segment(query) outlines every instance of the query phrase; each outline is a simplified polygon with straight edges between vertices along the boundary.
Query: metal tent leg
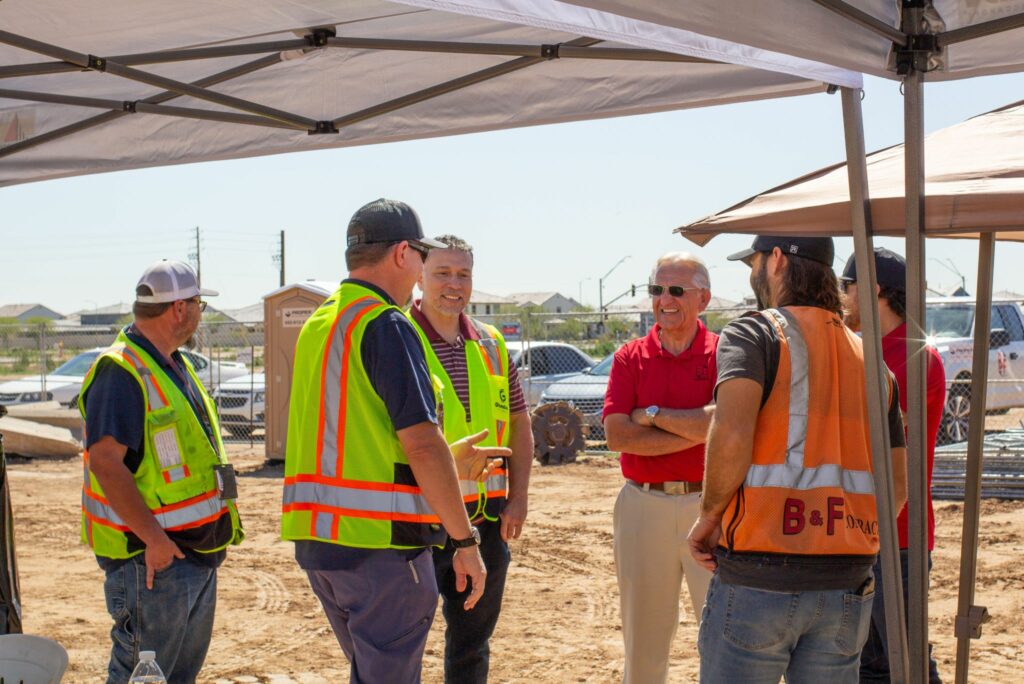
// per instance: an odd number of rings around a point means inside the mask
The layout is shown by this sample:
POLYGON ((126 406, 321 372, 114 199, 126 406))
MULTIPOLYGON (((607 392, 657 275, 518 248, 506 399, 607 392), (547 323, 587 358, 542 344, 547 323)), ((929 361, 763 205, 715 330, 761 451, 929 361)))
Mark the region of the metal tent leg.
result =
POLYGON ((886 597, 886 618, 890 656, 890 675, 892 683, 901 684, 906 681, 907 666, 906 651, 906 632, 903 622, 901 573, 894 505, 894 488, 887 416, 889 397, 882 354, 871 227, 860 91, 843 87, 842 98, 850 195, 851 218, 858 277, 857 283, 861 314, 875 491, 877 504, 883 589, 886 597))
POLYGON ((993 272, 995 235, 990 233, 980 237, 971 393, 971 403, 968 434, 968 446, 958 605, 955 627, 957 642, 956 667, 956 683, 963 684, 967 683, 970 652, 970 639, 981 637, 981 624, 987 620, 986 608, 974 605, 977 564, 986 393, 992 306, 993 272))
POLYGON ((925 279, 924 187, 923 72, 913 68, 904 80, 905 207, 907 276, 906 291, 907 353, 908 512, 908 574, 909 580, 908 613, 910 681, 925 684, 928 680, 928 624, 927 495, 928 487, 926 429, 927 366, 925 352, 925 279))

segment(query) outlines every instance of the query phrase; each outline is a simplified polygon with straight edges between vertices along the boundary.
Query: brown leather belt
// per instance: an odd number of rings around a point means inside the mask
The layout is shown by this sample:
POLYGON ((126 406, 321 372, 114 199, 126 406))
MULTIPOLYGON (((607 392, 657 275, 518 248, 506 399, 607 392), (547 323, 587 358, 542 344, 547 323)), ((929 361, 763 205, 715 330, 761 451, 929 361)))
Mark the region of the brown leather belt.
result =
POLYGON ((671 481, 652 483, 643 483, 631 480, 626 480, 632 485, 645 491, 659 491, 671 495, 683 495, 702 491, 702 482, 671 481))

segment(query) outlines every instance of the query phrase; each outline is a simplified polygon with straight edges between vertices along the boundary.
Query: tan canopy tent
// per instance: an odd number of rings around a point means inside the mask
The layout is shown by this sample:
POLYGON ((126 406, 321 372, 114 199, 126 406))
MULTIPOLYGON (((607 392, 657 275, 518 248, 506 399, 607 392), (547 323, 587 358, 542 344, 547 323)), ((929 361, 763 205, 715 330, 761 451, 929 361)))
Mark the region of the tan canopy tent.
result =
MULTIPOLYGON (((925 138, 925 234, 930 237, 977 239, 983 233, 997 231, 1000 240, 1024 240, 1024 100, 932 133, 925 138)), ((843 163, 821 169, 747 199, 730 208, 675 230, 701 246, 718 233, 850 235, 850 207, 847 164, 843 163)), ((867 155, 868 183, 871 191, 870 214, 875 235, 903 236, 905 221, 904 145, 897 145, 867 155)))

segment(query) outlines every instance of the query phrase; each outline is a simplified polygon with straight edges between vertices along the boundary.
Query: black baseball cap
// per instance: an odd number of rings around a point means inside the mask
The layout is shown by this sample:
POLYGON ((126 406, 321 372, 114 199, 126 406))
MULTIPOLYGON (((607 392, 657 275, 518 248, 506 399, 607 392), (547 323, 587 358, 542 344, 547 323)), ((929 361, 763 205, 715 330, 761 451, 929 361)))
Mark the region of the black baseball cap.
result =
MULTIPOLYGON (((874 247, 874 253, 877 285, 905 292, 906 286, 906 261, 902 256, 886 248, 880 247, 874 247)), ((847 261, 839 280, 850 282, 856 282, 857 278, 855 255, 851 255, 847 261)))
POLYGON ((831 266, 834 259, 834 248, 833 239, 826 237, 759 236, 755 237, 752 247, 731 255, 727 259, 731 261, 741 260, 748 264, 751 257, 757 252, 770 253, 776 246, 785 254, 810 259, 831 266))
POLYGON ((381 198, 365 205, 356 211, 350 221, 347 231, 347 247, 359 244, 391 243, 407 241, 429 248, 445 248, 444 244, 436 240, 425 237, 418 215, 410 206, 403 202, 381 198))

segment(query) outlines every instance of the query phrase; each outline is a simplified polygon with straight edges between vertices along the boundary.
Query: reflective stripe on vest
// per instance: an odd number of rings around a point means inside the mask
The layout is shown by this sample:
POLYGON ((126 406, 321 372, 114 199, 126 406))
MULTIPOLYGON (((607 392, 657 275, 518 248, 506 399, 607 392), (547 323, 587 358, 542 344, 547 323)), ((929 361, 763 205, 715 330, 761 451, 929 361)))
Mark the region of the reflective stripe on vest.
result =
POLYGON ((789 403, 788 441, 785 464, 761 465, 751 465, 744 483, 745 487, 772 487, 805 490, 830 487, 840 488, 849 493, 874 494, 874 485, 872 472, 845 469, 838 465, 826 465, 815 468, 804 467, 810 401, 808 352, 806 344, 798 325, 778 309, 770 309, 760 312, 771 323, 780 337, 784 337, 788 345, 791 373, 789 403))
POLYGON ((365 517, 402 520, 413 522, 439 522, 439 518, 431 510, 422 496, 417 493, 405 492, 396 489, 392 491, 384 491, 359 487, 349 487, 310 481, 294 481, 285 487, 284 500, 285 507, 307 507, 321 510, 340 509, 356 517, 365 517))
MULTIPOLYGON (((182 502, 151 510, 163 530, 172 531, 183 530, 203 525, 221 516, 225 508, 216 491, 212 491, 182 502)), ((126 532, 130 529, 105 499, 92 492, 88 492, 88 495, 83 497, 83 506, 86 512, 94 521, 126 532)))
POLYGON ((343 409, 342 394, 347 384, 349 364, 348 356, 351 346, 351 336, 356 324, 362 316, 374 309, 384 305, 381 301, 368 297, 356 301, 340 314, 330 334, 324 360, 319 431, 322 437, 319 441, 317 473, 329 477, 337 477, 341 469, 341 460, 343 456, 339 454, 339 435, 344 435, 346 413, 343 409))

